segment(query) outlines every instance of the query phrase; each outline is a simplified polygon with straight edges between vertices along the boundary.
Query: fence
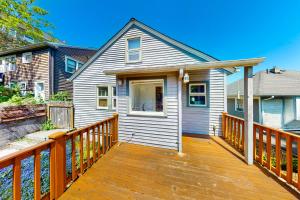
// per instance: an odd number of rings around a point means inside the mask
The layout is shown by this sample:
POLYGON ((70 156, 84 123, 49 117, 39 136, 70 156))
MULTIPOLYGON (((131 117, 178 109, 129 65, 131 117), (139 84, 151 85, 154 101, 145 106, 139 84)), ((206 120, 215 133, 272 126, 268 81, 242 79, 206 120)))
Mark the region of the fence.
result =
POLYGON ((54 125, 54 126, 58 128, 68 129, 70 130, 74 128, 74 108, 72 103, 70 102, 51 102, 47 104, 47 114, 48 120, 49 118, 54 125))
MULTIPOLYGON (((283 179, 289 184, 295 187, 300 191, 300 160, 298 156, 300 153, 300 136, 298 135, 287 132, 269 127, 256 123, 254 123, 253 136, 253 150, 254 160, 259 163, 267 169, 283 179)), ((223 138, 243 153, 244 149, 244 119, 223 113, 222 121, 223 125, 223 138)))
POLYGON ((118 115, 114 115, 113 117, 80 129, 67 133, 59 132, 49 136, 49 140, 37 145, 9 155, 0 159, 0 178, 4 178, 12 173, 12 177, 7 177, 5 184, 0 185, 0 192, 8 192, 0 196, 1 199, 9 198, 9 199, 13 198, 18 200, 24 197, 25 194, 30 196, 27 198, 42 199, 57 199, 64 192, 66 188, 82 174, 94 163, 114 145, 118 142, 118 115), (33 159, 32 172, 28 172, 24 166, 24 161, 32 157, 33 159), (26 188, 26 182, 23 180, 29 177, 34 174, 33 180, 26 180, 30 183, 34 184, 30 187, 26 188), (45 151, 49 152, 45 158, 45 151), (44 173, 46 169, 48 173, 44 173), (46 187, 45 187, 45 178, 46 180, 46 187), (32 194, 30 191, 32 186, 32 194), (8 193, 12 190, 12 194, 8 193), (6 187, 5 190, 1 187, 6 187))

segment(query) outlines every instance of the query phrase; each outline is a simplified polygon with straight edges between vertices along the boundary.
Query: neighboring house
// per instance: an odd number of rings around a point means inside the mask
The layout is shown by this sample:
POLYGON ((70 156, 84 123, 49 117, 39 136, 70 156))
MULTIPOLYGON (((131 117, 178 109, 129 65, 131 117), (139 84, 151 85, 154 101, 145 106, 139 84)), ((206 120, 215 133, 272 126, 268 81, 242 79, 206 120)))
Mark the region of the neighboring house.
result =
MULTIPOLYGON (((275 66, 274 68, 258 72, 254 75, 253 82, 254 92, 253 90, 254 100, 254 104, 253 108, 254 114, 254 121, 258 122, 265 125, 286 130, 300 130, 300 71, 296 71, 282 70, 275 66)), ((228 112, 239 117, 243 117, 243 95, 244 85, 242 79, 228 85, 228 112)))
POLYGON ((36 97, 40 97, 46 100, 48 100, 51 95, 59 91, 69 91, 72 95, 72 83, 66 80, 85 63, 96 51, 92 49, 68 46, 69 45, 45 42, 7 50, 0 52, 0 84, 11 87, 19 85, 22 93, 33 92, 36 97))
POLYGON ((226 107, 226 76, 234 72, 234 67, 241 66, 245 63, 252 66, 258 64, 257 60, 229 61, 219 61, 211 56, 168 37, 136 20, 132 19, 115 35, 80 69, 69 79, 74 82, 73 97, 75 109, 75 127, 81 127, 103 119, 110 116, 117 111, 119 115, 119 140, 128 142, 181 150, 181 133, 208 134, 221 134, 221 116, 226 107), (183 85, 183 75, 185 83, 183 85))

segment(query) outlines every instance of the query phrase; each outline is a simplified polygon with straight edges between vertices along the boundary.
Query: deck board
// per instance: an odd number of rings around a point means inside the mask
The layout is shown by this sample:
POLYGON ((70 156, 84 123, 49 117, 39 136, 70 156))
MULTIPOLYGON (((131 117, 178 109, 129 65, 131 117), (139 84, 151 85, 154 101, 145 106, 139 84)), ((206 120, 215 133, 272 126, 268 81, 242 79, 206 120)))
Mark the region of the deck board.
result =
POLYGON ((179 156, 176 151, 133 144, 123 143, 119 146, 115 146, 111 151, 98 161, 66 191, 60 199, 114 199, 118 200, 127 199, 183 199, 187 200, 198 199, 270 199, 274 200, 279 199, 298 199, 289 192, 272 178, 267 176, 256 166, 249 166, 243 162, 241 156, 222 140, 217 138, 209 139, 183 137, 183 145, 184 156, 179 156))

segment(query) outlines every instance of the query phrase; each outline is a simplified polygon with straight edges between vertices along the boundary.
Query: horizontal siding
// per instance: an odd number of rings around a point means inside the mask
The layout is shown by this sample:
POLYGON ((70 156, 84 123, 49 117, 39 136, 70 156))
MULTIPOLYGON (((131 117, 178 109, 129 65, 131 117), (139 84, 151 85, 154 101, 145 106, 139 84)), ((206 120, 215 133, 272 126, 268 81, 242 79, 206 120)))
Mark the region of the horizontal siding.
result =
POLYGON ((183 85, 183 99, 182 104, 183 119, 182 124, 184 133, 210 134, 213 134, 213 126, 216 125, 216 134, 220 134, 221 126, 221 115, 224 110, 224 73, 220 70, 201 70, 197 71, 193 71, 189 72, 190 80, 192 82, 207 82, 209 86, 209 90, 208 93, 209 97, 208 101, 209 107, 188 107, 188 85, 183 85))
MULTIPOLYGON (((96 110, 96 86, 103 84, 115 84, 116 80, 115 76, 106 76, 102 71, 120 68, 137 68, 151 66, 157 66, 185 64, 193 63, 197 61, 202 61, 203 59, 193 57, 185 52, 176 48, 145 31, 134 26, 125 33, 112 45, 105 51, 78 76, 73 82, 74 86, 73 91, 75 110, 75 126, 81 127, 105 118, 111 116, 114 111, 96 110), (126 37, 142 36, 142 62, 131 64, 125 63, 125 51, 126 37)), ((177 74, 167 74, 167 94, 165 98, 167 106, 167 118, 161 118, 128 116, 128 98, 126 91, 126 85, 118 86, 118 101, 117 99, 119 118, 119 128, 120 140, 134 143, 154 146, 174 149, 178 149, 178 111, 177 88, 177 74)), ((199 121, 200 125, 198 129, 206 133, 210 130, 209 121, 211 115, 209 109, 203 109, 202 113, 202 117, 199 121)), ((191 112, 185 117, 198 119, 199 113, 191 112)), ((223 86, 217 81, 213 81, 214 88, 223 86)), ((223 101, 216 100, 212 105, 221 104, 223 101)), ((182 119, 188 127, 189 121, 182 119)), ((219 115, 213 114, 214 119, 219 115)), ((223 96, 217 92, 215 95, 223 96)), ((221 109, 216 105, 216 110, 221 109)), ((211 77, 208 74, 207 78, 211 77)))

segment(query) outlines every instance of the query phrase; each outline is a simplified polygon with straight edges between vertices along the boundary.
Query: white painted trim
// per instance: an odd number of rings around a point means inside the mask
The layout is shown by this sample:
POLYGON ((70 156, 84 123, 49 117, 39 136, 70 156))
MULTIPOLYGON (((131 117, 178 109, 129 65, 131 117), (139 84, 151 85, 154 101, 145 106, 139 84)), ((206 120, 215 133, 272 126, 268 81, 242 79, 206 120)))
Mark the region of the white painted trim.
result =
POLYGON ((142 43, 143 38, 142 35, 138 35, 136 36, 126 37, 125 40, 125 62, 129 64, 141 62, 142 60, 142 48, 143 50, 142 46, 143 42, 142 43), (136 39, 139 38, 140 40, 140 48, 133 49, 129 50, 128 47, 128 40, 131 40, 136 39), (135 60, 131 61, 127 58, 129 58, 129 51, 139 51, 139 60, 135 60))
POLYGON ((178 152, 181 153, 182 153, 182 81, 183 69, 180 69, 179 73, 178 82, 178 87, 177 85, 178 91, 177 90, 178 95, 177 99, 178 101, 178 152))
POLYGON ((38 97, 36 93, 36 87, 38 83, 42 83, 43 85, 44 90, 43 90, 41 98, 44 100, 45 100, 45 81, 37 80, 38 81, 34 81, 34 97, 37 98, 38 97))
POLYGON ((96 105, 97 109, 106 110, 108 110, 109 106, 109 85, 97 85, 96 88, 96 105), (107 96, 99 96, 99 91, 97 90, 101 87, 106 87, 107 89, 107 96), (106 99, 107 101, 107 105, 106 107, 100 106, 98 105, 99 101, 99 99, 106 99))
POLYGON ((128 114, 131 115, 137 115, 154 116, 166 116, 166 111, 167 111, 166 107, 165 94, 165 90, 164 79, 142 79, 140 80, 130 80, 129 83, 129 105, 128 114), (162 112, 150 111, 132 111, 132 103, 131 98, 132 92, 131 94, 132 89, 132 85, 139 84, 147 84, 152 82, 153 82, 157 83, 159 82, 162 84, 163 98, 163 110, 162 112))
POLYGON ((26 53, 22 53, 22 62, 23 64, 27 64, 31 63, 33 59, 33 55, 32 52, 24 52, 26 53), (26 60, 26 56, 31 56, 30 60, 26 60))
POLYGON ((189 107, 206 107, 207 105, 207 84, 202 82, 203 83, 193 83, 189 84, 189 92, 188 103, 189 107), (190 104, 190 100, 191 96, 204 96, 205 98, 205 104, 203 105, 196 105, 190 104), (191 86, 201 86, 203 85, 204 87, 204 92, 200 93, 192 93, 191 90, 191 86))
POLYGON ((223 85, 224 91, 224 112, 227 112, 228 108, 228 107, 227 103, 228 105, 227 98, 227 76, 225 72, 224 75, 224 87, 223 85))

